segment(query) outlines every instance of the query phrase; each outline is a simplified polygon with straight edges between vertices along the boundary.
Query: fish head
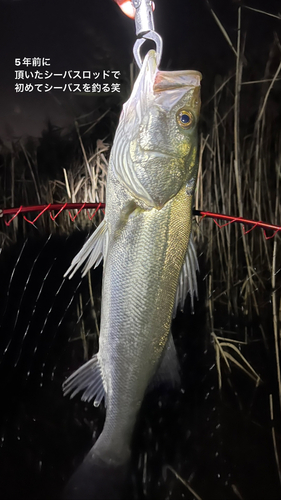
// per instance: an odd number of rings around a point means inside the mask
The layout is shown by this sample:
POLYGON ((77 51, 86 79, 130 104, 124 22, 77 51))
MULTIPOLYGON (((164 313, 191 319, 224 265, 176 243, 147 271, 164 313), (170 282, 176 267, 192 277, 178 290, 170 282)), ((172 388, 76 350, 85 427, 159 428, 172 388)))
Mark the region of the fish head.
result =
POLYGON ((117 157, 114 163, 117 175, 135 197, 150 207, 161 209, 169 200, 175 196, 184 185, 188 186, 190 192, 194 189, 197 175, 197 128, 200 110, 200 86, 201 74, 196 71, 158 71, 155 51, 151 50, 146 56, 130 97, 124 105, 117 132, 116 142, 119 143, 119 153, 122 149, 122 159, 119 166, 117 157))

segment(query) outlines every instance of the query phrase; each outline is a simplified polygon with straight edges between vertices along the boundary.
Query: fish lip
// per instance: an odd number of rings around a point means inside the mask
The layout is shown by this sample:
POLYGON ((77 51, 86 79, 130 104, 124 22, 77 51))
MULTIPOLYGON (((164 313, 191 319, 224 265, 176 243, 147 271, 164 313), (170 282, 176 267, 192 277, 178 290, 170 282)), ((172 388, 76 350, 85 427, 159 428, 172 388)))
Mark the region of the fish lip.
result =
POLYGON ((178 155, 176 156, 170 153, 163 153, 159 151, 155 150, 144 150, 143 149, 144 153, 148 154, 152 157, 157 157, 157 156, 161 158, 172 159, 176 161, 180 161, 185 159, 186 155, 178 156, 178 155))
POLYGON ((155 150, 142 150, 146 153, 152 155, 156 155, 162 157, 168 157, 174 159, 178 159, 178 157, 177 157, 172 154, 168 153, 163 153, 159 151, 155 150))

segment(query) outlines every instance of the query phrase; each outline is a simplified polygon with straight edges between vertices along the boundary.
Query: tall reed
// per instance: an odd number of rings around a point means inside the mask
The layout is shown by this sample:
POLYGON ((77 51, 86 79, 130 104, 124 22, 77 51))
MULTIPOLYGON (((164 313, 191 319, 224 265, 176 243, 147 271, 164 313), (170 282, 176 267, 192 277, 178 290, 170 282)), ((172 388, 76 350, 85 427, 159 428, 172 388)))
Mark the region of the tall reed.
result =
MULTIPOLYGON (((196 209, 200 209, 258 220, 281 225, 281 213, 280 185, 281 179, 281 132, 280 128, 281 108, 280 92, 281 88, 281 46, 276 34, 263 75, 259 80, 251 80, 252 67, 245 64, 245 45, 241 30, 241 8, 238 8, 238 17, 235 72, 216 81, 213 97, 203 107, 199 154, 199 175, 195 200, 196 209), (212 126, 206 126, 204 120, 211 120, 212 126)), ((231 370, 235 367, 240 369, 258 385, 261 381, 262 366, 257 367, 249 363, 247 355, 251 354, 251 343, 262 342, 266 355, 270 360, 276 382, 270 395, 270 413, 280 414, 281 400, 280 344, 281 340, 281 250, 280 233, 265 232, 260 229, 231 223, 220 227, 211 220, 198 220, 194 226, 198 247, 205 256, 207 273, 206 286, 210 332, 216 355, 219 388, 223 388, 224 380, 222 365, 225 369, 225 377, 231 376, 231 370)), ((274 426, 272 435, 278 473, 281 478, 274 426)))

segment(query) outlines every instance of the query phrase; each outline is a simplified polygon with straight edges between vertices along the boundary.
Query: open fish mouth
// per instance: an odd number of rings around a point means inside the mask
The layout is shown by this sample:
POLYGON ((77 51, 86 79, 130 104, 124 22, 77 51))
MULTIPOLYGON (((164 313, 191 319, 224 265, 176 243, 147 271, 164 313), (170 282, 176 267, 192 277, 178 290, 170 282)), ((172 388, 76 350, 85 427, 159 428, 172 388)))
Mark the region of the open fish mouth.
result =
POLYGON ((193 297, 196 288, 196 256, 190 240, 192 220, 193 191, 197 174, 197 127, 200 104, 199 90, 201 75, 196 72, 182 72, 175 74, 158 72, 155 51, 150 51, 146 56, 129 100, 124 104, 111 153, 108 169, 109 173, 106 190, 106 216, 93 234, 87 241, 73 261, 67 274, 75 272, 84 262, 83 274, 104 260, 101 321, 98 353, 68 378, 64 385, 64 394, 71 393, 71 398, 81 391, 83 401, 93 401, 97 407, 106 396, 107 411, 103 431, 89 454, 91 465, 95 461, 95 482, 102 474, 97 468, 97 459, 110 466, 114 463, 120 467, 127 463, 131 452, 131 439, 138 412, 148 386, 154 376, 173 382, 178 378, 177 357, 170 331, 171 315, 180 305, 182 309, 189 288, 193 297), (186 122, 184 118, 180 124, 178 117, 182 118, 186 108, 194 118, 194 124, 186 133, 181 131, 186 122), (163 376, 158 370, 163 366, 163 376), (176 89, 170 89, 176 83, 176 89))

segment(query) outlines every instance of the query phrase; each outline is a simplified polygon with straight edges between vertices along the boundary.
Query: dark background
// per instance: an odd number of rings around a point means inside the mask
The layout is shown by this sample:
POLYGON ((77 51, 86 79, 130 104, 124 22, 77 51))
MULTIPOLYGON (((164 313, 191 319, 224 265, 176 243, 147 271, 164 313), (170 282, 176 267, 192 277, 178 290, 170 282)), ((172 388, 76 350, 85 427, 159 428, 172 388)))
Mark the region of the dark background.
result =
MULTIPOLYGON (((0 70, 0 137, 6 139, 16 136, 29 135, 40 136, 48 118, 56 126, 70 126, 75 118, 84 112, 96 110, 94 118, 99 116, 100 110, 116 105, 118 114, 121 105, 130 93, 129 69, 133 59, 132 50, 135 39, 134 21, 126 17, 112 0, 40 0, 0 0, 0 17, 1 21, 0 38, 1 53, 0 70), (56 91, 41 95, 37 92, 20 94, 15 92, 15 70, 14 61, 15 57, 49 57, 51 61, 51 70, 55 72, 71 69, 98 71, 105 69, 121 70, 121 94, 111 94, 102 98, 95 96, 84 96, 56 91)), ((156 29, 161 35, 164 43, 161 69, 196 69, 201 71, 204 78, 202 86, 203 102, 212 91, 215 76, 219 74, 224 75, 235 66, 235 56, 213 18, 206 0, 157 0, 154 18, 156 29)), ((274 31, 280 32, 280 23, 278 19, 254 12, 244 8, 242 14, 243 32, 247 36, 246 57, 251 73, 257 79, 262 77, 264 65, 267 58, 274 31)), ((235 46, 237 33, 237 7, 241 4, 233 0, 212 0, 211 6, 216 13, 235 46)), ((248 0, 245 5, 272 13, 277 15, 280 9, 280 1, 276 0, 248 0)))
MULTIPOLYGON (((0 265, 0 389, 2 406, 0 424, 0 497, 4 499, 55 500, 69 477, 80 463, 101 430, 105 412, 82 404, 78 396, 73 401, 62 397, 61 383, 84 361, 77 307, 81 292, 85 306, 83 316, 87 331, 93 332, 92 308, 88 298, 87 282, 76 275, 72 281, 63 281, 62 276, 86 237, 86 232, 63 237, 42 235, 35 230, 28 239, 18 233, 16 243, 3 250, 0 265)), ((136 427, 133 448, 133 471, 131 475, 130 499, 193 499, 190 491, 169 471, 165 480, 162 467, 169 463, 206 500, 276 500, 280 498, 280 487, 272 442, 268 390, 277 399, 273 358, 265 355, 260 343, 245 347, 244 354, 258 369, 265 383, 259 387, 238 372, 233 377, 238 391, 230 390, 222 395, 218 390, 214 351, 206 324, 207 310, 205 301, 207 269, 202 254, 200 258, 199 302, 192 317, 188 300, 184 315, 179 315, 172 326, 182 371, 183 387, 181 394, 161 390, 148 396, 136 427), (144 482, 145 462, 147 477, 144 482)), ((60 178, 62 166, 72 165, 77 138, 69 141, 73 145, 65 156, 64 142, 58 134, 52 147, 52 128, 47 124, 72 129, 75 119, 86 113, 95 122, 105 110, 110 110, 104 124, 95 129, 95 135, 82 140, 94 145, 97 137, 112 142, 122 104, 130 94, 130 65, 133 61, 132 47, 135 41, 134 22, 125 16, 112 0, 47 0, 0 0, 0 137, 8 146, 19 137, 39 136, 49 127, 37 152, 38 171, 48 179, 60 178), (121 71, 121 94, 83 96, 56 91, 46 94, 15 94, 14 58, 47 57, 51 59, 51 70, 57 72, 71 69, 98 71, 109 69, 121 71)), ((235 56, 216 23, 205 0, 156 0, 155 25, 164 42, 161 70, 196 69, 202 71, 202 125, 208 133, 212 129, 206 103, 213 94, 215 83, 235 72, 235 56)), ((275 32, 280 33, 281 21, 246 9, 242 10, 242 39, 246 38, 243 81, 262 79, 275 32)), ((238 1, 212 0, 211 5, 236 46, 238 1)), ((241 103, 241 126, 256 108, 258 88, 251 85, 241 103)), ((246 5, 277 14, 281 8, 278 0, 248 0, 246 5)), ((93 272, 95 306, 99 321, 101 268, 93 272)), ((16 180, 20 185, 26 164, 15 148, 16 180)), ((237 317, 221 318, 234 331, 243 331, 237 317)), ((274 88, 271 93, 270 116, 274 117, 274 107, 281 94, 274 88)), ((25 201, 19 196, 15 201, 19 205, 25 201)), ((96 351, 95 338, 89 344, 96 351)), ((271 351, 274 351, 268 325, 271 351)), ((280 443, 280 431, 277 436, 277 448, 280 443)), ((256 335, 259 325, 253 324, 256 335)), ((276 410, 276 424, 280 419, 276 410)))

